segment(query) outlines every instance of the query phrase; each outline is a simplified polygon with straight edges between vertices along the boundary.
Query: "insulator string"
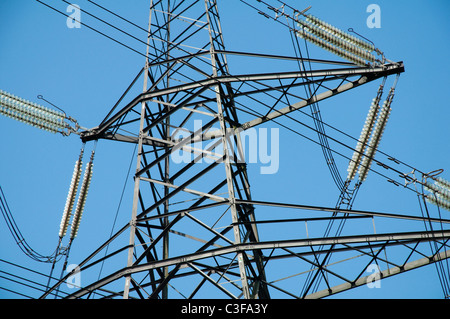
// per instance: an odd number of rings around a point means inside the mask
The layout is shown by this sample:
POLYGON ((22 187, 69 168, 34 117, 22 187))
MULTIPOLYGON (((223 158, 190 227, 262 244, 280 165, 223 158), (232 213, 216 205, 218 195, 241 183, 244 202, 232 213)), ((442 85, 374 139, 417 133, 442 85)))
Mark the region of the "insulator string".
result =
POLYGON ((356 147, 351 160, 347 169, 348 173, 347 180, 352 180, 355 176, 359 165, 374 127, 374 124, 379 112, 379 105, 383 91, 384 85, 387 77, 385 77, 378 90, 377 96, 373 100, 368 113, 356 147))
POLYGON ((384 131, 391 111, 391 104, 393 100, 395 89, 395 84, 390 90, 388 96, 384 102, 379 115, 376 122, 373 133, 370 140, 364 156, 360 167, 358 171, 359 179, 362 183, 366 179, 368 171, 370 167, 384 131))
POLYGON ((92 176, 93 162, 95 151, 94 149, 91 154, 90 161, 87 163, 81 186, 76 208, 75 207, 74 215, 71 227, 71 231, 70 238, 72 240, 76 237, 78 232, 87 197, 88 192, 90 185, 92 176))
POLYGON ((84 143, 82 148, 78 159, 75 164, 74 170, 67 197, 66 202, 61 221, 59 235, 60 238, 64 237, 66 234, 72 213, 78 189, 82 171, 82 160, 84 152, 84 143))

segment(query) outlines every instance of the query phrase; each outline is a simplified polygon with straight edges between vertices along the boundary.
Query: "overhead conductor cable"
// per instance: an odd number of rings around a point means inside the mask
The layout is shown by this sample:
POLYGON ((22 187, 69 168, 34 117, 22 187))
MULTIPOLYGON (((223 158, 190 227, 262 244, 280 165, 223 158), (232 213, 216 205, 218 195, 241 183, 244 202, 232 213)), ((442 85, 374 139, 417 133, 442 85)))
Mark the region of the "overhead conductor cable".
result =
POLYGON ((86 201, 89 188, 92 176, 93 161, 94 155, 94 151, 92 151, 91 157, 89 162, 87 163, 81 186, 76 208, 74 213, 73 222, 72 220, 70 239, 73 240, 77 235, 83 212, 86 201))

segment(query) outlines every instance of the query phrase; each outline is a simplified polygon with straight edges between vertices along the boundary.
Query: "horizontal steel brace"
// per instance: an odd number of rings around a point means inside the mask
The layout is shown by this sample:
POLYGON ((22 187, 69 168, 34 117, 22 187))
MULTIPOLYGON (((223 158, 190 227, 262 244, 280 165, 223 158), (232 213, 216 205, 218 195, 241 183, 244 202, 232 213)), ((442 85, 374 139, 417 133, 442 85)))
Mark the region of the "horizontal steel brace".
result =
POLYGON ((428 218, 411 215, 388 213, 367 211, 350 209, 339 209, 327 207, 296 204, 282 203, 262 201, 236 199, 236 204, 245 204, 283 208, 299 209, 324 212, 354 214, 358 215, 373 216, 387 218, 392 218, 412 220, 421 221, 433 222, 437 222, 446 224, 450 223, 450 219, 428 218))
MULTIPOLYGON (((396 275, 400 273, 415 269, 424 266, 431 264, 450 257, 450 250, 446 250, 436 255, 432 258, 428 258, 426 257, 407 263, 401 267, 393 267, 382 271, 378 274, 380 280, 396 275)), ((354 282, 349 282, 345 283, 314 293, 305 296, 306 299, 317 299, 326 297, 330 295, 338 293, 354 288, 361 286, 366 284, 372 280, 374 275, 373 274, 368 276, 362 277, 358 279, 354 282)))
MULTIPOLYGON (((350 62, 318 59, 306 58, 301 58, 293 56, 289 56, 257 53, 237 51, 221 50, 215 50, 214 52, 217 54, 233 55, 242 56, 272 59, 298 61, 302 60, 306 62, 318 63, 323 64, 343 65, 350 66, 354 66, 354 64, 350 62)), ((149 68, 155 67, 161 65, 165 65, 169 63, 176 62, 183 60, 193 59, 193 57, 208 56, 212 55, 209 50, 204 52, 199 52, 192 54, 174 58, 166 60, 161 62, 151 63, 149 66, 149 68)))
POLYGON ((258 117, 241 125, 244 130, 274 119, 292 112, 317 102, 321 101, 359 86, 367 83, 371 81, 376 78, 369 79, 367 76, 361 76, 358 80, 344 84, 335 89, 326 91, 322 93, 316 95, 307 100, 303 100, 293 104, 285 107, 279 110, 275 110, 272 112, 262 117, 258 117))
POLYGON ((212 194, 208 194, 208 193, 183 187, 169 183, 161 181, 154 179, 144 177, 140 177, 141 180, 157 184, 176 189, 180 189, 185 192, 188 193, 204 197, 207 197, 212 200, 216 201, 220 203, 226 203, 229 201, 226 198, 212 194))
POLYGON ((232 253, 240 253, 257 249, 276 249, 281 248, 306 247, 328 245, 346 245, 371 242, 369 243, 392 241, 429 241, 446 238, 450 238, 450 231, 438 231, 434 232, 415 232, 399 233, 377 234, 353 236, 348 236, 324 238, 316 238, 292 240, 264 242, 250 243, 243 243, 196 253, 138 265, 127 267, 116 272, 72 294, 67 298, 79 298, 92 291, 120 278, 128 275, 162 267, 168 267, 174 265, 179 265, 194 261, 232 253))
MULTIPOLYGON (((116 133, 106 132, 103 135, 98 137, 99 138, 106 139, 123 142, 132 143, 136 144, 140 141, 138 136, 129 136, 116 133)), ((160 147, 167 147, 167 144, 150 138, 144 137, 142 142, 144 145, 160 147)))

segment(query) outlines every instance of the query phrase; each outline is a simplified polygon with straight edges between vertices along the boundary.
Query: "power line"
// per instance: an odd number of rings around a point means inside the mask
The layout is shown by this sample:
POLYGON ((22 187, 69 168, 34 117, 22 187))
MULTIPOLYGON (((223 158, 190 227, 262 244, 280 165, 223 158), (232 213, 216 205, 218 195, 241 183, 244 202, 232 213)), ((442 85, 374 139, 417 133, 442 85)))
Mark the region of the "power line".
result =
POLYGON ((74 20, 84 26, 101 35, 115 42, 132 51, 146 58, 146 55, 121 42, 110 36, 92 27, 91 26, 76 19, 71 17, 63 12, 39 0, 36 0, 36 1, 53 10, 58 13, 74 20))
MULTIPOLYGON (((443 270, 444 266, 444 261, 438 261, 440 262, 436 263, 436 267, 441 285, 444 291, 444 296, 445 294, 446 298, 450 295, 447 289, 449 285, 444 279, 446 279, 446 272, 443 270)), ((323 148, 324 150, 328 147, 326 138, 322 141, 321 139, 320 141, 320 137, 324 132, 317 124, 319 120, 319 116, 315 116, 317 115, 321 115, 317 112, 321 112, 318 109, 314 110, 314 105, 312 107, 313 111, 312 115, 313 115, 316 125, 316 130, 318 131, 319 135, 319 143, 323 148)), ((338 234, 342 231, 342 227, 345 220, 343 220, 342 222, 341 220, 340 230, 338 230, 338 234)), ((268 8, 278 13, 280 11, 268 5, 268 8)), ((436 241, 435 243, 434 241, 434 247, 435 247, 434 251, 437 253, 438 250, 436 241)), ((305 38, 305 44, 308 56, 309 58, 309 53, 307 44, 305 38)), ((324 151, 325 157, 327 161, 327 164, 335 164, 333 163, 329 163, 327 156, 324 151)), ((301 58, 301 50, 299 46, 297 40, 297 45, 301 58)), ((332 168, 333 167, 329 167, 331 172, 333 176, 335 173, 332 168)), ((265 14, 258 11, 258 13, 263 14, 266 18, 270 18, 269 16, 265 14)), ((426 204, 424 199, 425 207, 427 212, 428 218, 429 216, 428 209, 426 208, 426 204)), ((393 160, 397 163, 400 163, 394 159, 390 157, 388 157, 388 159, 393 160)), ((319 280, 317 281, 316 282, 316 290, 319 284, 319 280)), ((282 13, 282 15, 286 16, 288 18, 292 18, 284 14, 284 9, 282 13)), ((287 6, 295 11, 297 11, 297 10, 289 6, 287 6)), ((305 71, 303 60, 301 60, 302 62, 303 68, 305 71)), ((268 4, 263 1, 258 1, 263 3, 267 5, 268 4)), ((284 8, 285 4, 283 2, 279 0, 283 5, 284 8)), ((358 187, 360 183, 355 186, 357 186, 356 190, 360 188, 358 187)), ((439 215, 441 219, 439 207, 438 208, 439 214, 439 215)), ((448 261, 446 261, 447 267, 448 268, 448 261)), ((432 244, 430 241, 430 246, 431 248, 432 244)), ((371 149, 372 153, 375 150, 371 149)), ((325 258, 323 263, 325 263, 326 259, 325 258)), ((308 81, 308 88, 310 87, 308 81)), ((430 222, 430 226, 432 229, 432 226, 430 222)), ((441 229, 443 229, 442 226, 442 222, 441 225, 441 229)), ((449 268, 448 270, 447 268, 447 273, 449 272, 449 268)), ((295 51, 297 55, 297 50, 295 50, 295 51)), ((336 183, 336 178, 334 178, 334 179, 336 183)), ((330 221, 331 224, 334 221, 330 221)), ((318 278, 322 280, 322 277, 318 278)), ((291 39, 292 37, 292 32, 291 34, 291 39)), ((322 122, 320 118, 320 123, 322 122)), ((305 285, 304 289, 307 286, 305 285)), ((277 20, 276 18, 273 20, 277 20)), ((294 43, 293 38, 292 41, 294 43)), ((306 92, 306 88, 305 86, 305 90, 306 92)), ((335 177, 339 177, 341 176, 337 176, 335 177)), ((423 190, 421 193, 423 194, 423 190)), ((412 168, 414 167, 409 166, 412 168)), ((421 175, 425 176, 424 174, 421 175)), ((401 174, 400 177, 402 177, 401 174)), ((343 195, 342 192, 341 195, 343 195)), ((372 146, 367 146, 370 147, 372 146)))
MULTIPOLYGON (((3 279, 19 284, 29 286, 27 287, 31 288, 42 292, 46 290, 40 288, 45 288, 45 285, 27 278, 21 275, 21 276, 13 274, 13 273, 0 270, 0 272, 13 277, 18 278, 28 283, 27 284, 20 282, 7 277, 1 276, 3 279)), ((0 258, 0 262, 26 271, 35 275, 37 275, 46 279, 52 279, 56 280, 57 279, 48 275, 37 271, 33 269, 28 268, 0 258)), ((33 298, 33 297, 26 295, 20 293, 14 290, 8 289, 4 287, 0 287, 0 289, 12 292, 16 294, 21 295, 28 298, 33 298)))
MULTIPOLYGON (((338 177, 337 168, 335 162, 332 158, 332 154, 328 145, 327 139, 328 135, 324 134, 323 125, 331 127, 330 125, 326 123, 321 120, 320 116, 313 116, 314 121, 318 126, 316 131, 318 134, 320 142, 319 143, 322 147, 325 153, 327 163, 333 163, 330 169, 332 173, 333 178, 338 186, 342 187, 343 183, 342 179, 338 177)), ((77 21, 94 31, 120 44, 141 55, 146 56, 141 53, 128 46, 121 42, 113 38, 82 22, 77 20, 77 21)), ((93 1, 87 0, 91 3, 114 15, 131 24, 147 32, 146 30, 142 28, 125 18, 99 5, 93 1)), ((106 24, 142 42, 143 42, 132 35, 112 25, 104 20, 99 18, 92 14, 91 14, 84 10, 88 14, 92 16, 106 24)), ((51 6, 46 4, 39 0, 35 0, 57 12, 69 18, 69 16, 51 6)), ((276 19, 266 16, 282 24, 287 27, 291 30, 294 30, 288 25, 276 19)), ((257 10, 258 9, 242 0, 240 1, 257 10)), ((345 133, 345 134, 353 139, 358 140, 345 133)), ((316 114, 317 110, 313 111, 313 115, 316 114)), ((387 155, 386 153, 380 152, 385 155, 387 155)), ((407 165, 411 168, 413 166, 407 165)), ((67 1, 61 0, 67 3, 67 1)), ((297 110, 303 113, 301 110, 297 110)), ((332 128, 338 131, 338 129, 332 128)), ((263 13, 259 11, 261 14, 263 13)))
MULTIPOLYGON (((330 137, 326 134, 324 134, 323 126, 331 127, 335 130, 356 141, 358 141, 358 139, 322 121, 319 116, 315 116, 314 111, 313 112, 312 117, 301 110, 296 110, 310 117, 315 121, 316 127, 316 131, 319 137, 319 142, 317 143, 323 147, 324 153, 328 165, 330 158, 331 160, 330 170, 335 181, 339 185, 340 176, 337 172, 337 168, 334 161, 332 159, 332 155, 326 155, 332 153, 328 152, 330 148, 327 144, 330 137)), ((271 10, 277 13, 277 17, 274 18, 264 13, 254 6, 242 0, 240 0, 248 6, 258 11, 258 13, 283 25, 293 32, 297 31, 296 30, 278 19, 279 16, 284 16, 288 19, 296 20, 284 13, 283 9, 277 9, 262 1, 257 1, 266 5, 271 10)), ((411 165, 397 159, 384 152, 377 149, 377 152, 386 156, 392 161, 397 164, 402 164, 413 170, 425 175, 427 174, 411 165)), ((406 179, 406 174, 397 170, 390 166, 375 160, 376 163, 384 168, 389 169, 399 174, 399 176, 406 179)), ((387 180, 393 183, 399 187, 399 183, 386 176, 387 180)), ((287 5, 286 6, 299 13, 299 11, 287 5)), ((354 150, 353 148, 346 145, 349 149, 354 150)), ((343 145, 339 141, 331 139, 343 145)), ((372 156, 369 160, 374 160, 372 156)), ((291 118, 290 116, 286 115, 286 117, 291 118)), ((279 1, 284 5, 284 2, 279 1)), ((287 105, 287 103, 281 102, 287 105)), ((299 123, 303 125, 305 123, 299 123)))
POLYGON ((8 228, 14 239, 17 245, 22 251, 25 255, 36 261, 40 262, 49 263, 54 262, 57 258, 57 249, 50 255, 45 256, 36 252, 28 243, 22 234, 19 228, 16 223, 13 215, 6 200, 5 195, 1 186, 0 187, 0 211, 6 223, 8 228))
POLYGON ((102 6, 91 0, 86 0, 89 2, 100 8, 109 13, 117 17, 130 24, 143 31, 147 33, 149 31, 145 29, 120 15, 102 6))
MULTIPOLYGON (((147 45, 148 44, 144 41, 125 31, 102 19, 95 15, 90 13, 89 12, 85 10, 80 8, 79 10, 84 13, 85 13, 90 16, 107 25, 124 34, 141 43, 145 45, 147 45)), ((60 0, 67 4, 71 5, 71 3, 65 0, 60 0)))
MULTIPOLYGON (((346 157, 335 151, 337 150, 332 149, 328 142, 328 138, 329 136, 326 131, 325 133, 324 125, 329 125, 325 123, 324 124, 322 117, 320 116, 320 112, 316 117, 314 111, 319 109, 314 107, 313 105, 312 110, 313 111, 312 115, 308 115, 314 120, 315 127, 307 126, 306 124, 306 127, 312 130, 318 134, 319 140, 320 141, 316 141, 312 139, 308 138, 306 138, 310 140, 322 147, 322 149, 324 152, 325 157, 326 155, 336 153, 344 157, 346 157)), ((284 127, 303 137, 307 137, 302 134, 292 129, 288 126, 285 126, 280 123, 277 122, 277 121, 273 121, 276 123, 283 127, 284 127)), ((309 81, 306 77, 306 82, 308 86, 309 92, 309 97, 313 96, 312 95, 312 94, 309 81)), ((301 122, 288 115, 284 114, 287 118, 291 119, 300 124, 304 125, 305 124, 301 122)), ((333 139, 333 141, 338 142, 342 145, 351 149, 353 149, 353 148, 341 142, 336 139, 333 139)), ((272 110, 276 104, 270 107, 271 106, 264 104, 266 103, 259 102, 263 105, 268 107, 272 110)), ((283 89, 283 94, 286 95, 286 100, 287 98, 287 90, 285 93, 283 89)), ((308 96, 308 92, 306 86, 305 85, 305 91, 308 96)), ((285 103, 283 100, 282 103, 289 105, 289 103, 285 103)), ((332 171, 332 175, 334 176, 334 171, 332 171)), ((319 84, 319 88, 323 85, 319 84)), ((235 91, 239 93, 239 90, 235 91)), ((314 84, 311 85, 314 87, 314 84)), ((283 95, 282 96, 280 99, 282 99, 283 95)), ((252 112, 256 112, 254 111, 252 110, 252 112)), ((117 218, 117 214, 116 212, 116 216, 117 218)), ((40 2, 39 0, 36 1, 40 2)), ((349 159, 348 157, 345 158, 349 159)), ((309 57, 309 52, 308 55, 309 57)), ((281 85, 281 80, 280 83, 281 85)))

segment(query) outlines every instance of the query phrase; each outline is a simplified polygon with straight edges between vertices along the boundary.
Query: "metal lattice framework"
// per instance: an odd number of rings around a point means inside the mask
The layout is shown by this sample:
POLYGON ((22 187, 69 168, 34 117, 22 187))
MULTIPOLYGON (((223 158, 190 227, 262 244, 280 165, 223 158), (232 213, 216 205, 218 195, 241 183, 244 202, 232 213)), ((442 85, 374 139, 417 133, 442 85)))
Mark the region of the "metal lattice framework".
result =
MULTIPOLYGON (((247 132, 266 123, 277 123, 277 119, 309 106, 377 80, 382 80, 404 72, 403 64, 383 61, 375 64, 359 65, 352 62, 333 61, 229 51, 225 49, 216 0, 181 1, 153 0, 151 4, 147 56, 145 65, 103 121, 96 127, 81 133, 82 142, 105 140, 137 144, 137 156, 131 220, 80 264, 84 286, 67 294, 67 298, 180 298, 210 297, 215 298, 320 298, 363 285, 373 280, 364 274, 369 265, 376 264, 381 268, 380 279, 446 259, 450 230, 436 228, 406 232, 369 233, 366 226, 351 235, 341 235, 342 223, 362 222, 370 224, 373 219, 414 220, 418 223, 447 225, 449 220, 355 210, 351 208, 352 196, 361 183, 351 186, 351 180, 347 180, 336 208, 253 200, 245 157, 244 137, 247 132), (246 74, 231 73, 228 62, 229 57, 291 63, 296 65, 300 62, 314 65, 312 69, 246 74), (324 237, 294 237, 270 230, 293 227, 308 222, 324 224, 324 237), (90 270, 95 274, 99 264, 105 264, 102 277, 93 276, 88 284, 90 270), (134 96, 132 91, 139 90, 143 82, 142 92, 134 96), (396 254, 387 254, 387 248, 396 250, 396 254), (432 254, 428 253, 431 244, 435 248, 432 254), (308 91, 312 84, 316 90, 308 91)), ((70 275, 70 273, 50 288, 42 297, 52 295, 70 275)))

